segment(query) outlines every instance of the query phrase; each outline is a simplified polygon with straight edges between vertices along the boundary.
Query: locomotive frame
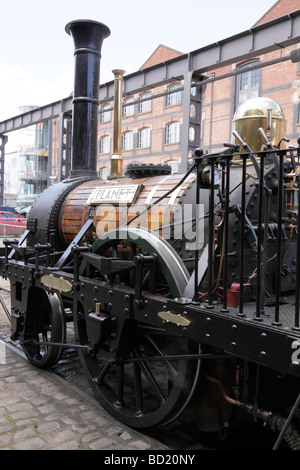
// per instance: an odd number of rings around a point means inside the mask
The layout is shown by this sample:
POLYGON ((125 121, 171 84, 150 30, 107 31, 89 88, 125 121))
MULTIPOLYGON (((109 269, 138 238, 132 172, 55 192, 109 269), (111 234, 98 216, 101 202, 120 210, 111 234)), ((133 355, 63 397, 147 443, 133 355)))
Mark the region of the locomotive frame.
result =
MULTIPOLYGON (((298 207, 300 147, 288 149, 273 146, 265 134, 265 150, 254 153, 242 140, 243 152, 239 153, 239 145, 227 144, 224 150, 207 155, 197 148, 193 165, 174 186, 123 225, 97 238, 89 236, 95 229, 97 203, 87 203, 85 221, 66 247, 61 241, 61 214, 67 199, 80 187, 95 180, 95 132, 86 126, 86 122, 97 121, 97 78, 89 82, 75 82, 73 105, 74 126, 72 172, 70 178, 49 188, 37 200, 29 216, 26 230, 20 241, 5 240, 0 259, 0 275, 11 281, 12 339, 20 341, 29 360, 38 367, 51 367, 57 363, 65 346, 76 348, 94 392, 105 408, 118 419, 131 426, 143 429, 168 424, 180 416, 205 384, 214 382, 222 389, 212 426, 220 426, 229 413, 225 405, 232 404, 273 425, 279 409, 280 399, 272 401, 269 391, 262 390, 270 383, 276 383, 278 392, 285 394, 285 408, 294 407, 286 423, 291 421, 299 404, 300 351, 299 294, 300 268, 300 236, 298 232, 298 207), (155 232, 137 224, 142 213, 150 213, 154 206, 171 196, 181 187, 184 200, 189 183, 193 186, 192 202, 197 211, 201 203, 200 194, 205 193, 205 212, 204 245, 196 246, 190 265, 190 276, 176 249, 158 233, 162 228, 161 222, 155 232), (76 344, 66 344, 66 321, 74 321, 76 344), (265 299, 269 278, 268 263, 272 264, 274 291, 265 299), (294 247, 288 255, 291 266, 283 266, 282 259, 287 241, 294 247), (282 293, 281 284, 284 275, 288 275, 288 288, 282 293), (248 210, 254 200, 257 210, 250 220, 248 210), (239 389, 235 396, 225 393, 228 388, 239 389), (270 204, 276 209, 271 221, 269 217, 270 204), (251 283, 251 297, 244 295, 251 283), (253 284, 249 279, 249 262, 251 269, 253 284), (237 173, 241 181, 232 183, 237 173), (216 217, 221 217, 221 222, 216 225, 216 217), (266 258, 270 246, 272 255, 266 258), (241 369, 242 373, 237 380, 236 375, 241 369)), ((79 69, 85 61, 98 71, 102 41, 109 33, 107 27, 95 22, 76 21, 69 24, 66 31, 74 37, 76 59, 79 69)), ((130 183, 139 187, 141 179, 118 176, 119 188, 130 183)), ((193 221, 199 222, 199 215, 196 211, 193 221)), ((171 232, 176 226, 170 221, 171 232)))

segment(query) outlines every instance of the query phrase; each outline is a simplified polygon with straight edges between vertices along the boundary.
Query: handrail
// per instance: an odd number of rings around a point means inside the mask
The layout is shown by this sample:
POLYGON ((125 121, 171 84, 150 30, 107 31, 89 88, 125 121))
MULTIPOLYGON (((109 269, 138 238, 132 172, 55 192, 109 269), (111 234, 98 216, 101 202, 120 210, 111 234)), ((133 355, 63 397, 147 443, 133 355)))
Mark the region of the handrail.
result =
POLYGON ((238 317, 245 317, 245 306, 248 317, 250 303, 253 321, 262 322, 268 321, 272 326, 279 327, 283 325, 282 312, 293 305, 294 315, 292 322, 289 326, 300 331, 300 236, 298 210, 298 203, 300 179, 300 169, 299 148, 279 149, 273 148, 254 153, 259 166, 259 180, 253 164, 253 155, 249 153, 237 153, 227 150, 208 155, 196 156, 198 175, 205 167, 210 166, 211 184, 209 189, 208 216, 205 220, 208 249, 208 267, 205 283, 207 290, 202 298, 201 284, 193 297, 199 301, 206 299, 205 308, 217 308, 216 298, 221 295, 222 299, 221 312, 228 312, 228 308, 232 306, 232 299, 227 300, 233 284, 238 285, 237 292, 239 298, 235 306, 238 317), (222 222, 217 230, 215 226, 215 215, 220 209, 223 215, 222 222), (215 184, 214 176, 218 170, 223 175, 219 185, 215 184), (252 300, 248 300, 246 294, 250 287, 254 290, 252 300), (254 232, 256 236, 256 247, 248 240, 254 232), (232 258, 236 263, 233 269, 232 258), (269 292, 271 283, 273 291, 269 292), (285 264, 286 258, 290 264, 285 264))

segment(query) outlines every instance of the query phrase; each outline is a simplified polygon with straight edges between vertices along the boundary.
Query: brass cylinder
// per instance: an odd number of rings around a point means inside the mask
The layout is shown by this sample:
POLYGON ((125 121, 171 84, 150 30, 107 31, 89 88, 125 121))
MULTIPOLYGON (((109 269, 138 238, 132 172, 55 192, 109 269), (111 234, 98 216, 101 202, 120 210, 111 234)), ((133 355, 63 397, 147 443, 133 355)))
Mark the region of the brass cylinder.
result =
POLYGON ((111 158, 111 177, 121 177, 123 173, 123 159, 121 153, 121 130, 122 108, 122 89, 124 70, 116 69, 112 71, 115 75, 114 82, 114 117, 113 140, 113 152, 111 158))
MULTIPOLYGON (((266 97, 260 97, 258 98, 250 99, 240 105, 236 111, 233 119, 232 130, 236 130, 243 140, 245 142, 249 145, 253 152, 259 152, 265 143, 258 129, 263 128, 271 143, 275 146, 279 143, 280 139, 285 136, 286 122, 281 106, 274 100, 266 97)), ((240 143, 234 138, 233 143, 240 143)))

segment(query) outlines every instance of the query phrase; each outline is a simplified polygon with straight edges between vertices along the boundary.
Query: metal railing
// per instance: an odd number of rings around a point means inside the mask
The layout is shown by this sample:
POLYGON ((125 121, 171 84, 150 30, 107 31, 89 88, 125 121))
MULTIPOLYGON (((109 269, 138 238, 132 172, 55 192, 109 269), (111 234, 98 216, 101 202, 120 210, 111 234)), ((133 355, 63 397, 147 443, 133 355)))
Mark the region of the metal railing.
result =
MULTIPOLYGON (((260 322, 267 320, 273 326, 282 326, 282 311, 293 308, 293 318, 288 320, 291 329, 300 330, 299 320, 300 244, 300 236, 298 226, 298 206, 300 171, 300 148, 276 149, 267 143, 267 149, 254 154, 250 152, 237 153, 238 146, 227 144, 228 149, 214 154, 206 155, 199 149, 195 151, 195 159, 197 166, 197 196, 202 185, 201 176, 204 167, 210 166, 210 180, 206 241, 208 248, 208 269, 206 277, 207 292, 206 293, 206 308, 215 308, 216 288, 215 271, 219 271, 219 287, 222 291, 222 302, 221 311, 229 312, 228 293, 233 280, 238 284, 239 300, 237 306, 237 315, 241 317, 248 316, 250 311, 255 321, 260 322), (240 260, 234 277, 229 271, 229 263, 233 256, 240 260), (222 211, 222 222, 216 231, 216 207, 222 211), (246 299, 244 292, 252 284, 253 294, 251 299, 246 299), (273 286, 272 301, 267 290, 271 277, 273 286), (289 286, 282 288, 284 271, 287 276, 289 286), (290 265, 282 263, 288 248, 290 265), (235 230, 235 252, 232 253, 233 230, 235 230), (215 176, 219 172, 221 176, 220 183, 216 184, 215 176), (248 233, 251 233, 255 242, 251 247, 248 233), (268 315, 264 310, 268 304, 268 315), (216 239, 218 239, 218 247, 216 250, 216 239), (252 275, 249 274, 250 265, 252 275)), ((198 271, 198 257, 196 253, 195 260, 195 279, 198 271)), ((194 300, 199 301, 199 293, 195 289, 194 300)))
POLYGON ((4 223, 0 223, 0 246, 4 246, 4 240, 8 238, 11 239, 19 240, 23 234, 26 229, 27 228, 20 225, 21 226, 16 226, 4 223))

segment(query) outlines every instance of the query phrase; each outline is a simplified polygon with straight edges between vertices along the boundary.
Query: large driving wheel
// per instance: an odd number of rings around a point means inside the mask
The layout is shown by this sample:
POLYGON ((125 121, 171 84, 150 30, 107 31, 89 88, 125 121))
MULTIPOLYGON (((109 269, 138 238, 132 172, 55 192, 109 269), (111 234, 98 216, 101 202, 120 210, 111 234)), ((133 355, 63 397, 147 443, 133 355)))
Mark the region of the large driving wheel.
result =
POLYGON ((32 287, 29 294, 28 305, 27 307, 23 349, 29 361, 36 367, 45 368, 53 367, 59 360, 64 349, 59 346, 47 345, 51 342, 58 343, 65 343, 66 335, 66 326, 64 308, 59 294, 51 294, 39 288, 32 287))
MULTIPOLYGON (((179 334, 170 335, 164 328, 151 327, 144 323, 129 319, 124 322, 120 339, 123 345, 122 358, 117 357, 112 360, 101 358, 101 352, 92 356, 81 350, 79 352, 83 366, 95 394, 105 409, 120 421, 130 426, 138 428, 147 428, 168 423, 175 419, 185 408, 189 402, 198 378, 200 364, 198 360, 170 359, 171 355, 185 355, 199 352, 199 346, 179 334), (159 359, 147 360, 154 356, 159 359)), ((118 238, 100 238, 94 243, 93 252, 103 256, 131 259, 138 254, 148 255, 155 254, 157 258, 154 293, 152 284, 152 293, 173 298, 181 295, 188 280, 188 275, 182 262, 175 251, 161 238, 146 231, 131 228, 118 232, 118 238)), ((87 330, 83 315, 73 315, 79 342, 84 345, 88 343, 87 330)), ((133 272, 118 276, 114 281, 129 287, 133 285, 133 272)), ((149 271, 142 272, 144 291, 149 289, 149 271)), ((84 273, 84 265, 81 272, 84 273)))

